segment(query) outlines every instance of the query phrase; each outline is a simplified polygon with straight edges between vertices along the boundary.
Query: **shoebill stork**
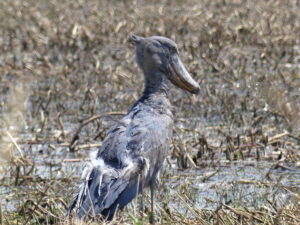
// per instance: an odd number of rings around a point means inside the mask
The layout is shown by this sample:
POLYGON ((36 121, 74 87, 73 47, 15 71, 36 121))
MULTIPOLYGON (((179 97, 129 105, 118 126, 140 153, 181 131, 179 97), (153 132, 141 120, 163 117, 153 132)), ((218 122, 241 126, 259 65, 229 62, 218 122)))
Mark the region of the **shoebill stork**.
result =
POLYGON ((100 214, 108 220, 112 220, 117 211, 122 209, 135 198, 138 194, 144 192, 145 187, 150 187, 151 193, 151 208, 153 216, 154 197, 154 193, 158 184, 159 175, 166 157, 167 157, 170 145, 174 120, 172 109, 169 99, 169 81, 178 87, 192 93, 197 93, 199 90, 199 86, 193 79, 180 60, 177 46, 175 42, 165 37, 155 36, 145 38, 134 35, 132 35, 129 40, 136 47, 136 60, 138 65, 143 72, 145 81, 143 95, 133 106, 128 113, 113 126, 107 133, 102 145, 97 154, 96 158, 92 160, 90 168, 83 173, 83 182, 76 193, 68 211, 69 216, 74 208, 77 217, 83 219, 86 215, 95 216, 100 214))

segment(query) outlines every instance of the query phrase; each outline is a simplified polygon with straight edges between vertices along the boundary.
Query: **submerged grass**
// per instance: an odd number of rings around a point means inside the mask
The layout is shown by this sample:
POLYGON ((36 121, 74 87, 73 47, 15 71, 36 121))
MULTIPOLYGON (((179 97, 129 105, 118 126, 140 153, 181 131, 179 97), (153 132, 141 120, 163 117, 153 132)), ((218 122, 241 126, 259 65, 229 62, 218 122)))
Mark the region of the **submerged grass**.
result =
MULTIPOLYGON (((127 43, 128 36, 133 33, 146 36, 161 35, 176 39, 187 69, 201 85, 200 96, 192 96, 173 87, 171 95, 177 118, 172 147, 172 155, 168 158, 156 201, 156 222, 162 224, 300 224, 299 190, 300 186, 300 66, 300 1, 240 1, 236 0, 198 1, 194 0, 182 1, 106 1, 11 0, 0 2, 0 160, 0 224, 83 224, 79 221, 70 221, 65 218, 66 209, 78 182, 83 165, 101 144, 107 128, 133 104, 141 93, 142 77, 134 61, 133 50, 127 43)), ((140 213, 138 199, 117 216, 112 223, 102 221, 103 224, 147 224, 149 213, 149 196, 146 196, 146 210, 140 213)), ((84 224, 99 224, 99 221, 91 220, 84 224)))

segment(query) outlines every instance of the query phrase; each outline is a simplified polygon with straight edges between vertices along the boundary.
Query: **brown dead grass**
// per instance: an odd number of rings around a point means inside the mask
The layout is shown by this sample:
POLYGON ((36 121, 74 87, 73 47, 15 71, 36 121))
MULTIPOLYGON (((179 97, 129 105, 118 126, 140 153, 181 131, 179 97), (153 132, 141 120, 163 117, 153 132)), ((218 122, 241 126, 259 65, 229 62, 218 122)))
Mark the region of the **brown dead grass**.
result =
MULTIPOLYGON (((295 167, 299 166, 300 120, 300 12, 299 1, 258 1, 219 0, 157 1, 123 1, 13 0, 0 2, 0 137, 1 143, 0 152, 17 152, 11 159, 12 164, 6 164, 1 184, 6 200, 18 202, 12 210, 3 199, 1 203, 0 224, 48 224, 65 223, 64 212, 78 179, 79 171, 68 174, 62 167, 68 167, 68 161, 62 161, 67 157, 78 160, 88 157, 85 150, 97 148, 105 134, 106 128, 135 102, 142 91, 142 77, 135 63, 133 50, 127 43, 128 36, 133 33, 145 36, 164 35, 177 41, 185 65, 202 87, 200 96, 191 96, 172 87, 172 100, 177 112, 177 126, 172 147, 178 168, 199 169, 230 162, 243 162, 250 159, 267 161, 295 167), (51 170, 51 175, 43 176, 45 168, 51 170), (17 145, 25 154, 21 158, 17 145), (9 132, 16 142, 9 138, 5 131, 9 132), (75 153, 69 156, 69 149, 73 149, 75 153)), ((295 200, 277 209, 275 204, 255 209, 222 203, 216 210, 194 210, 192 186, 191 182, 180 187, 179 193, 186 193, 187 198, 182 195, 160 196, 161 204, 157 206, 158 222, 165 224, 299 224, 299 192, 297 188, 291 189, 295 200), (186 213, 169 208, 169 203, 176 201, 186 209, 186 213)), ((140 213, 133 207, 120 214, 114 223, 142 224, 140 213)), ((204 182, 210 178, 211 174, 198 182, 204 182)), ((277 188, 276 180, 268 184, 277 188)), ((144 223, 148 222, 146 210, 144 223)), ((254 185, 265 185, 260 182, 254 185)))

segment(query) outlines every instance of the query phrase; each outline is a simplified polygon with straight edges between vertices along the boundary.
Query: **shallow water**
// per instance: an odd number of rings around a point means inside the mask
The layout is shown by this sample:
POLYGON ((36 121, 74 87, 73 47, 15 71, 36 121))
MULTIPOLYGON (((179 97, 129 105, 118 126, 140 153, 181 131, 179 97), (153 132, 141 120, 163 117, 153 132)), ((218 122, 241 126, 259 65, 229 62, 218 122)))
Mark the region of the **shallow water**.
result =
POLYGON ((276 207, 280 207, 292 200, 295 194, 288 189, 298 192, 300 191, 300 169, 296 167, 289 167, 289 169, 284 169, 280 168, 276 169, 271 169, 274 164, 267 162, 238 162, 213 168, 198 169, 185 172, 183 177, 178 170, 179 179, 169 180, 170 184, 170 190, 176 190, 175 187, 182 182, 188 182, 194 194, 194 199, 189 199, 197 209, 217 209, 221 203, 237 206, 250 207, 257 209, 263 206, 270 206, 269 202, 273 202, 273 199, 276 199, 276 207), (216 172, 212 177, 203 182, 203 177, 216 172))
MULTIPOLYGON (((217 209, 222 203, 227 205, 247 207, 251 207, 257 209, 264 207, 276 208, 286 204, 293 200, 295 193, 300 191, 300 168, 292 164, 282 163, 276 168, 274 162, 268 161, 258 161, 250 159, 242 161, 231 162, 224 160, 217 162, 208 162, 206 167, 194 169, 178 169, 176 165, 176 160, 169 159, 165 166, 160 187, 157 195, 168 199, 168 207, 179 212, 183 212, 188 208, 180 201, 185 201, 195 209, 217 209), (178 193, 183 196, 184 200, 178 197, 178 193), (271 205, 274 201, 275 198, 276 205, 271 205), (168 192, 168 196, 164 196, 168 192)), ((39 144, 29 145, 25 144, 21 147, 27 152, 27 159, 34 164, 34 170, 28 175, 30 179, 48 182, 54 180, 73 179, 67 190, 68 194, 73 193, 79 181, 83 168, 91 156, 95 155, 97 148, 82 150, 76 153, 70 153, 68 147, 56 145, 55 149, 47 144, 39 144)), ((14 186, 9 177, 5 176, 4 183, 11 185, 6 185, 0 186, 0 193, 3 209, 10 211, 16 209, 25 200, 19 198, 17 194, 18 190, 36 190, 31 185, 36 185, 36 183, 26 182, 20 185, 14 186)))

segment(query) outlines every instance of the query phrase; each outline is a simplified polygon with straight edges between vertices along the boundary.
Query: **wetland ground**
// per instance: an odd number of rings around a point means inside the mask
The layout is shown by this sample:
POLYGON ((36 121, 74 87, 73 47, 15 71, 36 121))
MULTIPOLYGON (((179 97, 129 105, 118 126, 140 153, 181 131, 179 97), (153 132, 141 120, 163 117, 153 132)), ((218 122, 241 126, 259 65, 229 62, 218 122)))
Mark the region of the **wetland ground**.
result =
MULTIPOLYGON (((80 180, 82 168, 101 145, 105 132, 115 120, 121 117, 139 97, 143 88, 142 76, 134 60, 134 50, 127 42, 128 36, 133 33, 144 36, 161 35, 174 39, 178 44, 182 59, 188 70, 201 85, 200 95, 194 96, 173 87, 171 91, 172 102, 176 111, 176 127, 171 148, 172 152, 166 163, 156 201, 156 219, 158 224, 222 224, 280 224, 289 225, 300 224, 300 2, 296 0, 283 1, 237 0, 186 0, 141 1, 93 0, 12 0, 0 2, 0 218, 0 224, 80 224, 80 222, 66 220, 64 215, 72 194, 80 180)), ((118 215, 113 224, 148 224, 149 198, 147 194, 144 216, 139 211, 139 199, 118 215)), ((86 224, 97 224, 97 221, 91 220, 86 224)))

